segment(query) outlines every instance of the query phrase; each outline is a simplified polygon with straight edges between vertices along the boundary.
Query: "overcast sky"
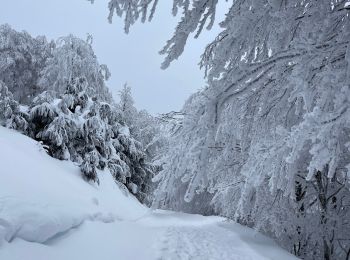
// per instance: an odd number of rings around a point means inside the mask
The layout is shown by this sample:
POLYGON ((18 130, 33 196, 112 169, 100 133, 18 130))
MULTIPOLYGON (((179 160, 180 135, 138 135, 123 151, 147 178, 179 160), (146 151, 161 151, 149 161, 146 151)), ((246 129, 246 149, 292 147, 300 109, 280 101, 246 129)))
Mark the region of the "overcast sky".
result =
POLYGON ((0 12, 0 24, 7 23, 17 30, 25 30, 35 36, 40 35, 46 35, 48 39, 54 39, 71 33, 86 40, 87 32, 94 36, 93 47, 100 63, 107 64, 112 74, 111 78, 107 83, 115 97, 125 81, 131 85, 137 108, 147 110, 153 114, 163 113, 173 110, 180 110, 188 96, 205 85, 205 81, 203 77, 204 72, 199 70, 198 63, 205 46, 213 39, 219 30, 217 25, 211 32, 205 31, 197 40, 191 39, 187 45, 184 54, 165 71, 159 69, 163 58, 157 53, 171 36, 179 17, 171 17, 171 0, 165 0, 159 1, 158 11, 153 22, 134 26, 128 36, 124 34, 122 20, 115 17, 113 24, 109 24, 107 20, 108 11, 107 6, 108 0, 96 0, 93 5, 86 0, 2 0, 0 12))

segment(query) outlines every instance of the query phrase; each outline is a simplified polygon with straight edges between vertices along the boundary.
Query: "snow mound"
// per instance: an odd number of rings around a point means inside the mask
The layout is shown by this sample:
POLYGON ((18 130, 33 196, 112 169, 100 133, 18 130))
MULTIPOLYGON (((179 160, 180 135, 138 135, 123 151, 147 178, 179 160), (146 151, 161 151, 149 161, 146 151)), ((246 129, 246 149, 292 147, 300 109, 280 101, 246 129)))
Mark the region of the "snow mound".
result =
POLYGON ((133 197, 116 185, 109 172, 99 172, 100 186, 82 181, 78 167, 71 162, 56 160, 47 155, 41 144, 15 131, 0 127, 0 241, 10 242, 16 238, 20 238, 26 241, 44 243, 58 235, 66 232, 82 224, 87 220, 105 222, 112 222, 116 220, 131 220, 139 218, 147 213, 148 209, 142 205, 133 197))

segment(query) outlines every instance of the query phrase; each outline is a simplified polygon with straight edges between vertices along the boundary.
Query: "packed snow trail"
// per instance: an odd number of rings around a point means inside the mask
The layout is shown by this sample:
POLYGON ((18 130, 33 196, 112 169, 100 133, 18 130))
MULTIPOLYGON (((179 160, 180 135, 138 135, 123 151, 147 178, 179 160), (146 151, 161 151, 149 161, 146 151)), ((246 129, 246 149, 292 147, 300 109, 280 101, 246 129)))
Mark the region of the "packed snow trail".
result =
POLYGON ((170 227, 166 229, 166 235, 164 236, 163 247, 161 248, 160 259, 199 259, 216 259, 220 260, 225 259, 245 260, 262 259, 268 259, 240 239, 240 235, 221 228, 217 225, 208 225, 203 227, 170 227))
POLYGON ((54 238, 44 243, 34 243, 25 241, 21 239, 16 239, 10 243, 6 243, 0 250, 0 259, 13 260, 49 260, 71 260, 82 259, 87 260, 91 259, 98 260, 214 260, 263 260, 267 259, 286 260, 295 258, 278 247, 269 239, 237 224, 228 222, 221 218, 186 214, 163 211, 154 211, 135 221, 117 221, 110 223, 87 221, 80 226, 54 238))
POLYGON ((90 184, 82 180, 78 167, 71 162, 55 160, 47 155, 41 145, 33 140, 16 132, 0 127, 0 260, 167 260, 225 260, 250 259, 254 260, 265 259, 286 260, 295 258, 280 248, 271 240, 252 230, 218 217, 210 217, 165 211, 148 209, 115 183, 109 172, 99 172, 100 186, 90 184))

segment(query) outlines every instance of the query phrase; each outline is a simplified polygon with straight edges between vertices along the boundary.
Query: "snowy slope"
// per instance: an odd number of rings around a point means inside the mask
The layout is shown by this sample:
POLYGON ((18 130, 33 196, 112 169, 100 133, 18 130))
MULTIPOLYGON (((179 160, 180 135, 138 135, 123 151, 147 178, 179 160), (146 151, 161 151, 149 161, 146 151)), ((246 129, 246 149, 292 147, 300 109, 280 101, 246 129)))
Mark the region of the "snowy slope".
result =
POLYGON ((15 237, 34 242, 44 242, 57 234, 68 230, 81 224, 86 220, 97 220, 110 223, 116 219, 135 219, 146 213, 147 209, 138 203, 136 199, 126 196, 115 184, 110 174, 104 173, 100 174, 100 186, 90 184, 83 181, 79 173, 79 169, 70 162, 63 162, 49 157, 38 143, 31 139, 16 132, 0 127, 0 240, 12 241, 15 237))
POLYGON ((49 157, 38 143, 16 132, 0 127, 0 259, 9 260, 27 260, 98 259, 107 260, 196 259, 201 260, 210 259, 296 259, 278 247, 269 239, 249 229, 217 217, 206 217, 158 210, 152 211, 143 206, 134 198, 115 185, 110 175, 106 172, 99 173, 100 186, 88 184, 81 179, 78 168, 71 163, 59 161, 49 157))

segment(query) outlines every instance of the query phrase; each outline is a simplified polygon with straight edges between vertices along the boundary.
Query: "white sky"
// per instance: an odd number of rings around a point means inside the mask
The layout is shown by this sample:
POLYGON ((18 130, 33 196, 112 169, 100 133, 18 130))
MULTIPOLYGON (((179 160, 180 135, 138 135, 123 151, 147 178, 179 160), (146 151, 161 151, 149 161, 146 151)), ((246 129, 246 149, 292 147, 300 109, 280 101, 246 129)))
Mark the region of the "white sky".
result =
MULTIPOLYGON (((93 5, 86 0, 1 0, 0 19, 0 24, 7 23, 17 30, 25 30, 35 36, 44 35, 51 40, 71 33, 86 40, 87 33, 92 34, 94 38, 93 47, 100 63, 107 64, 112 74, 111 78, 107 83, 115 97, 122 86, 126 81, 132 88, 137 109, 147 109, 152 114, 164 113, 173 110, 180 110, 188 96, 205 85, 204 72, 199 70, 198 63, 205 46, 215 37, 219 30, 218 25, 211 32, 205 31, 197 40, 191 39, 187 45, 184 54, 165 71, 159 69, 163 58, 158 52, 172 35, 174 29, 179 18, 171 17, 171 0, 165 0, 159 1, 158 11, 151 23, 138 24, 132 28, 128 36, 123 33, 123 21, 115 16, 113 24, 109 24, 107 20, 108 11, 107 6, 109 0, 96 0, 93 5)), ((224 7, 222 13, 217 16, 216 25, 223 16, 224 7)))

